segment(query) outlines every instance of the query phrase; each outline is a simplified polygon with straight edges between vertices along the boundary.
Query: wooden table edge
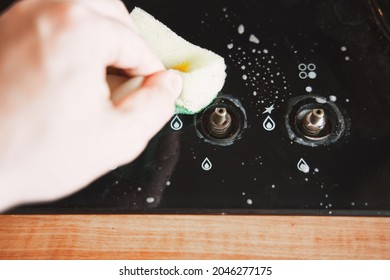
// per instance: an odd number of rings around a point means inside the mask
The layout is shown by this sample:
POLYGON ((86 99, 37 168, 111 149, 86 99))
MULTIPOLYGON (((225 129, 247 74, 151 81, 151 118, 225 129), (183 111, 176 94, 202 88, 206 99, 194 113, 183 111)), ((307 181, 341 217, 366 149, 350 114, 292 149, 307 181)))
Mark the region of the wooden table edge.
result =
POLYGON ((277 216, 247 215, 0 215, 0 259, 390 259, 390 218, 382 217, 277 216))

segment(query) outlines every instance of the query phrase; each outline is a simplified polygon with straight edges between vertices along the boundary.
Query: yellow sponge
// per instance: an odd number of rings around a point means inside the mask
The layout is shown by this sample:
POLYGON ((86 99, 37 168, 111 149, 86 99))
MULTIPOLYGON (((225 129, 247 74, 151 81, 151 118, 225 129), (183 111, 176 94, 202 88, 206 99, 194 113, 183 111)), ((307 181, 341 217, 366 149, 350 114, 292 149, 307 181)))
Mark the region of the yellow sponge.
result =
POLYGON ((130 15, 142 37, 147 41, 155 53, 162 61, 164 65, 167 69, 174 69, 181 75, 183 82, 183 89, 181 95, 176 101, 176 109, 177 113, 181 113, 192 114, 200 111, 212 102, 222 88, 226 78, 224 58, 211 51, 192 44, 188 42, 146 12, 139 8, 134 8, 130 15))

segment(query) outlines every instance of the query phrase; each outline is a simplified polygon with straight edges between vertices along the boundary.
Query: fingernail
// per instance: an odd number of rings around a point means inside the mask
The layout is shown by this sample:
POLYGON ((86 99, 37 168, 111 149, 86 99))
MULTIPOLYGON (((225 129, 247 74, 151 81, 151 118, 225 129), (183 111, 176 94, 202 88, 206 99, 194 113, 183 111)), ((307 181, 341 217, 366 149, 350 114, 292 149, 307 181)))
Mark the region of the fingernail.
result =
POLYGON ((173 70, 168 70, 169 74, 170 72, 171 86, 172 84, 175 99, 177 99, 180 95, 182 91, 182 79, 180 75, 173 70))

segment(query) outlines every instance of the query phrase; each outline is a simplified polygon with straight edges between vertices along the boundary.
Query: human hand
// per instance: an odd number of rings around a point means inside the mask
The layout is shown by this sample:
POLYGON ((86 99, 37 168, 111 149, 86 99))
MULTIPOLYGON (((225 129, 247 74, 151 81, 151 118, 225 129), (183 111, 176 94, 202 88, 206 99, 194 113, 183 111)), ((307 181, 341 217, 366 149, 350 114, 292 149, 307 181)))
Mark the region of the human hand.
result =
POLYGON ((124 164, 136 158, 145 147, 149 140, 167 122, 174 112, 174 102, 181 92, 181 80, 176 74, 166 71, 161 63, 137 33, 123 4, 116 0, 102 0, 94 1, 84 0, 62 1, 27 0, 18 2, 0 18, 0 211, 20 203, 51 200, 73 193, 108 171, 113 166, 124 164), (109 65, 121 69, 130 77, 141 76, 145 77, 140 88, 129 91, 128 78, 113 77, 110 83, 116 91, 110 92, 106 79, 106 69, 109 65))

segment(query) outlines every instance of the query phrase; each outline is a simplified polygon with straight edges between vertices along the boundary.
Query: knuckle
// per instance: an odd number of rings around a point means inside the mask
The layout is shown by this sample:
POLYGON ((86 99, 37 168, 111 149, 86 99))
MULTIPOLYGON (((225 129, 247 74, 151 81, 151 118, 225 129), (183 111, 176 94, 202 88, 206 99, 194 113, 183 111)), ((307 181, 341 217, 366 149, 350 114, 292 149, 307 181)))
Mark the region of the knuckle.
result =
POLYGON ((66 20, 71 20, 78 17, 79 16, 84 14, 85 10, 85 9, 82 5, 72 2, 56 2, 51 5, 51 12, 56 16, 58 16, 66 20))
POLYGON ((13 16, 17 16, 22 15, 25 13, 26 9, 25 1, 21 1, 17 2, 13 5, 11 10, 9 11, 13 13, 13 16))
POLYGON ((81 5, 71 1, 67 1, 63 2, 53 2, 47 7, 46 14, 46 18, 52 22, 57 29, 62 30, 66 30, 80 24, 82 22, 87 18, 88 12, 86 8, 81 5))

